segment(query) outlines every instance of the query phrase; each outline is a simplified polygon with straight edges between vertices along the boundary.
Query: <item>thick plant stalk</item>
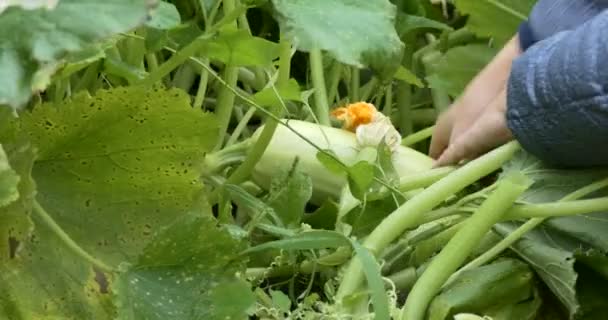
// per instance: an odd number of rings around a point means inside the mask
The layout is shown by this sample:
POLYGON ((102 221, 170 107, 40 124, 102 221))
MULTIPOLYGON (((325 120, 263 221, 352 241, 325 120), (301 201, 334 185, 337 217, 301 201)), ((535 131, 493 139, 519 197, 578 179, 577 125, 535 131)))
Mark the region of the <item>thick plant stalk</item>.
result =
POLYGON ((320 49, 312 49, 309 54, 311 73, 313 85, 315 90, 314 94, 315 102, 315 115, 321 125, 330 125, 329 113, 329 109, 323 69, 323 61, 322 54, 320 49))
MULTIPOLYGON (((535 228, 546 220, 546 218, 532 218, 511 233, 493 247, 463 267, 451 276, 444 286, 447 285, 456 279, 463 272, 483 265, 494 259, 497 256, 516 242, 524 235, 535 228)), ((565 202, 579 199, 608 186, 608 179, 603 179, 564 196, 557 204, 565 202)))
POLYGON ((430 126, 432 127, 426 128, 424 129, 406 136, 407 137, 403 138, 401 144, 405 146, 411 146, 419 142, 429 138, 432 136, 435 126, 430 126))
POLYGON ((434 258, 415 284, 409 295, 403 310, 403 320, 424 320, 429 303, 440 290, 442 285, 457 268, 464 262, 471 252, 483 237, 501 217, 513 204, 522 193, 532 184, 532 180, 521 174, 514 174, 498 181, 496 189, 469 219, 465 221, 463 226, 451 239, 439 254, 434 258))
MULTIPOLYGON (((431 210, 447 198, 463 189, 474 182, 500 168, 505 162, 509 160, 520 147, 516 140, 495 149, 483 156, 470 162, 434 184, 418 194, 398 208, 379 224, 364 242, 364 245, 376 254, 380 252, 401 235, 404 231, 417 225, 425 213, 431 210)), ((349 265, 344 273, 344 277, 337 293, 337 299, 341 300, 355 292, 362 282, 363 277, 360 263, 355 258, 349 265)))
MULTIPOLYGON (((228 179, 228 184, 237 184, 243 182, 249 177, 270 143, 279 124, 276 120, 270 117, 266 117, 265 125, 256 142, 251 149, 245 160, 228 179)), ((290 73, 291 51, 291 45, 289 41, 282 39, 280 44, 281 48, 279 64, 278 86, 282 87, 286 86, 289 80, 290 73)), ((283 108, 279 108, 277 116, 282 117, 284 110, 283 108)))
MULTIPOLYGON (((216 114, 217 114, 220 124, 218 141, 215 150, 219 150, 223 146, 232 115, 232 113, 234 108, 235 96, 231 90, 230 90, 225 86, 220 89, 217 100, 216 114)), ((223 76, 228 87, 236 87, 239 73, 239 68, 234 66, 227 65, 224 70, 223 76)), ((224 14, 226 15, 234 10, 236 5, 236 0, 223 0, 223 6, 224 14)), ((237 22, 233 22, 228 25, 237 29, 237 22)))
MULTIPOLYGON (((199 82, 196 95, 193 104, 193 108, 197 109, 201 109, 206 95, 209 78, 209 74, 206 69, 201 67, 200 70, 200 75, 199 82)), ((205 58, 200 60, 207 65, 209 64, 208 58, 205 58)))

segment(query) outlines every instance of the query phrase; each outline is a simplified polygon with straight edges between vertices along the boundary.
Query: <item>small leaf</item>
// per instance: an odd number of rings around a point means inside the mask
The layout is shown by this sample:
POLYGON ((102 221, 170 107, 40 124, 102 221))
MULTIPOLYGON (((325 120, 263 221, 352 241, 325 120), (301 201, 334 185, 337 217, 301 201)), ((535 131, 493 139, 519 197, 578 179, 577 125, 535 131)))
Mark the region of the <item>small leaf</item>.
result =
POLYGON ((240 209, 246 210, 250 214, 251 220, 250 224, 252 228, 257 225, 257 223, 265 221, 267 216, 269 216, 275 224, 280 227, 284 226, 283 220, 279 217, 272 207, 260 199, 254 196, 239 186, 233 185, 225 185, 224 187, 228 192, 232 200, 238 205, 240 209))
POLYGON ((338 215, 339 208, 337 203, 329 199, 327 199, 320 207, 313 212, 305 215, 303 219, 303 222, 315 229, 324 229, 333 230, 335 227, 338 215))
POLYGON ((210 59, 220 61, 228 65, 237 66, 267 66, 271 65, 273 60, 279 56, 279 48, 278 44, 259 37, 252 36, 244 29, 234 30, 222 31, 217 37, 207 43, 202 50, 210 59))
POLYGON ((290 79, 285 87, 278 86, 275 88, 271 87, 265 88, 261 91, 257 92, 253 97, 253 100, 261 106, 269 106, 279 108, 283 108, 283 103, 281 103, 280 98, 284 101, 301 101, 301 93, 299 85, 295 79, 290 79))
POLYGON ((337 174, 344 173, 346 170, 345 166, 341 162, 337 160, 335 153, 331 149, 327 149, 322 151, 317 152, 316 156, 317 160, 323 164, 323 166, 332 172, 337 174), (333 157, 330 155, 334 155, 333 157))
POLYGON ((360 161, 355 164, 349 168, 348 173, 348 180, 350 189, 354 196, 359 199, 363 199, 365 195, 371 186, 375 176, 375 166, 365 161, 360 161))
POLYGON ((288 296, 283 293, 284 292, 273 290, 270 291, 270 292, 274 307, 284 312, 289 312, 291 307, 291 301, 288 296))
POLYGON ((420 88, 423 88, 424 86, 423 82, 413 73, 408 69, 402 66, 399 66, 394 76, 394 78, 405 82, 411 84, 415 85, 420 88))
POLYGON ((316 230, 306 231, 289 238, 264 243, 260 245, 247 249, 244 253, 249 253, 261 251, 268 249, 297 250, 308 250, 317 249, 336 248, 349 245, 348 239, 343 235, 334 231, 316 230))
POLYGON ((310 176, 303 174, 298 168, 298 162, 296 161, 291 171, 279 175, 271 182, 270 193, 267 201, 268 205, 272 207, 282 221, 285 226, 292 227, 298 227, 305 213, 306 206, 312 195, 313 186, 310 176))

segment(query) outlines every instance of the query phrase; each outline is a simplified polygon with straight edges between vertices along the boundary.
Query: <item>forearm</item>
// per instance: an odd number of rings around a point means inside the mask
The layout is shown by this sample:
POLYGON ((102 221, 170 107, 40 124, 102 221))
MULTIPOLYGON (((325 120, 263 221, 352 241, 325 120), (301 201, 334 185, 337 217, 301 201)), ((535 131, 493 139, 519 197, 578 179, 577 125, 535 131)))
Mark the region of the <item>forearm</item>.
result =
POLYGON ((606 142, 608 135, 608 94, 606 90, 608 83, 608 33, 600 31, 608 29, 608 9, 588 22, 571 31, 566 31, 544 40, 529 48, 527 52, 514 61, 510 78, 508 82, 508 96, 507 123, 516 138, 525 149, 544 160, 562 165, 581 166, 604 165, 608 164, 608 150, 606 142))

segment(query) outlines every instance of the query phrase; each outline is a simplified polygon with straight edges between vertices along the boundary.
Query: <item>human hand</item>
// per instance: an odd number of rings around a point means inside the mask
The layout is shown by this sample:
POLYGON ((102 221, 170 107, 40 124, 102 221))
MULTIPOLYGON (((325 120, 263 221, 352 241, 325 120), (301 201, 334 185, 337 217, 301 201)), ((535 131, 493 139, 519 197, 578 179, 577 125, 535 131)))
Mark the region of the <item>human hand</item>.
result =
MULTIPOLYGON (((467 159, 473 159, 494 148, 513 139, 513 136, 506 123, 506 89, 503 89, 495 99, 486 107, 482 109, 471 125, 466 125, 462 123, 469 123, 470 119, 461 120, 457 119, 452 124, 453 128, 451 132, 449 146, 436 157, 435 167, 454 164, 467 159)), ((438 128, 445 131, 450 124, 449 123, 438 128)), ((455 117, 462 117, 462 115, 447 114, 446 116, 455 117)), ((444 132, 437 132, 440 137, 445 136, 444 132)))
POLYGON ((462 160, 474 158, 491 149, 511 139, 512 135, 507 127, 505 118, 506 106, 506 87, 513 59, 521 53, 517 36, 514 36, 499 53, 470 83, 461 97, 444 113, 438 118, 431 142, 429 156, 436 160, 436 166, 455 164, 462 160))

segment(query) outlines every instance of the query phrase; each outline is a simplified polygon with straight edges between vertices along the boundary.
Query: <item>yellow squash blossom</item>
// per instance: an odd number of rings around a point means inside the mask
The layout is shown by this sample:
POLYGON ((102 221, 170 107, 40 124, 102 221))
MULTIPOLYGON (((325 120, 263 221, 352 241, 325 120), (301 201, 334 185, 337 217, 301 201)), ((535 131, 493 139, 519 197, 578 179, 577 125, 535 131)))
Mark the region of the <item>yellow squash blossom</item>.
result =
POLYGON ((396 151, 401 142, 401 136, 395 128, 389 118, 377 110, 374 105, 366 102, 357 102, 344 107, 337 108, 332 112, 332 116, 343 122, 343 128, 356 133, 358 144, 363 147, 368 146, 378 146, 383 139, 392 151, 396 151))

